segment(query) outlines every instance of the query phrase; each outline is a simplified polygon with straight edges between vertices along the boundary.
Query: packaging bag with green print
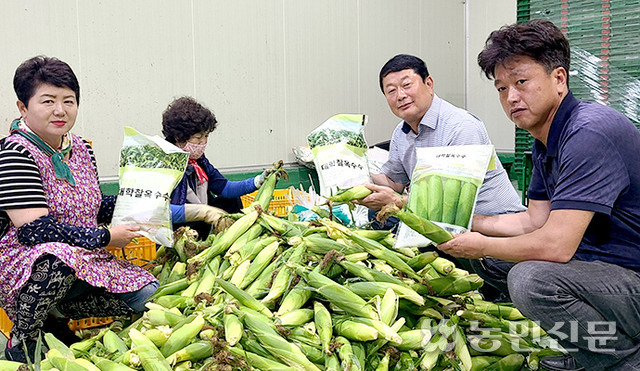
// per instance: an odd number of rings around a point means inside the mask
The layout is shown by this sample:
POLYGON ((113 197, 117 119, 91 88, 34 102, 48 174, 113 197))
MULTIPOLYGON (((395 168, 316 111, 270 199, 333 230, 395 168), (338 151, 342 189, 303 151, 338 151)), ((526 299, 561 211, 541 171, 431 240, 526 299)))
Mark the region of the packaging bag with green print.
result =
MULTIPOLYGON (((464 145, 462 146, 432 147, 416 148, 416 155, 417 161, 413 172, 407 208, 418 215, 431 221, 450 232, 459 234, 470 230, 474 210, 479 189, 483 182, 486 171, 496 168, 496 155, 493 145, 464 145)), ((414 231, 406 225, 401 223, 398 230, 395 247, 422 247, 431 244, 430 240, 414 231)))
POLYGON ((154 242, 166 246, 173 246, 173 233, 171 221, 170 203, 170 194, 183 175, 187 164, 189 154, 158 136, 149 136, 142 134, 130 127, 124 127, 125 132, 123 144, 120 154, 119 181, 119 192, 116 202, 112 225, 140 225, 140 233, 147 237, 154 242))
POLYGON ((368 147, 363 133, 367 120, 367 116, 362 114, 339 114, 330 118, 310 133, 307 137, 308 144, 314 156, 314 164, 318 175, 320 187, 320 196, 329 197, 340 190, 371 182, 366 154, 368 147))

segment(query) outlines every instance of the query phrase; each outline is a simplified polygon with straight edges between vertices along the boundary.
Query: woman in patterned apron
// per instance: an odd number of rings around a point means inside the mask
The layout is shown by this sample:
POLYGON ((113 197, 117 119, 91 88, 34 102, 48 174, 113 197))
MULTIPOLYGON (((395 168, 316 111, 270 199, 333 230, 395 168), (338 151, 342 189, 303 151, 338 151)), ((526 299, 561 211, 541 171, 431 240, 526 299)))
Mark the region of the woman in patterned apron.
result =
POLYGON ((67 64, 57 59, 39 56, 27 60, 17 68, 14 78, 14 86, 18 99, 17 103, 21 116, 11 124, 11 135, 0 141, 0 255, 4 268, 0 272, 0 304, 14 324, 5 354, 7 359, 25 362, 27 357, 34 358, 36 340, 42 331, 51 332, 69 343, 75 339, 66 326, 70 317, 74 319, 132 314, 143 311, 145 300, 157 289, 157 280, 142 268, 116 258, 105 249, 106 245, 122 247, 140 235, 134 226, 99 227, 99 223, 110 222, 116 197, 102 195, 99 187, 95 157, 87 141, 69 132, 75 124, 79 101, 79 86, 76 76, 67 64))

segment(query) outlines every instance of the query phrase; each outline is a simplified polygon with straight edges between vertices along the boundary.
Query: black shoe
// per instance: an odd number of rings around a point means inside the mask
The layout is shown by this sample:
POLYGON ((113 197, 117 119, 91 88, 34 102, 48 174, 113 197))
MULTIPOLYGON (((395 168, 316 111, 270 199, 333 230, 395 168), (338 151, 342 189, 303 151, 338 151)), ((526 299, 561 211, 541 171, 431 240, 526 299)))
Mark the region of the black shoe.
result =
POLYGON ((27 340, 26 342, 13 346, 12 347, 10 342, 8 343, 4 353, 6 360, 18 362, 27 364, 27 357, 24 351, 24 345, 26 344, 27 351, 29 359, 33 363, 35 359, 35 355, 36 341, 32 340, 27 340))
POLYGON ((559 356, 550 356, 544 357, 540 359, 539 366, 541 370, 554 371, 577 371, 586 370, 570 355, 563 355, 559 356))
POLYGON ((69 318, 59 318, 49 315, 45 321, 42 328, 42 332, 44 333, 48 332, 55 336, 59 340, 66 345, 69 346, 74 343, 78 342, 82 340, 80 337, 76 336, 74 332, 69 328, 69 318))

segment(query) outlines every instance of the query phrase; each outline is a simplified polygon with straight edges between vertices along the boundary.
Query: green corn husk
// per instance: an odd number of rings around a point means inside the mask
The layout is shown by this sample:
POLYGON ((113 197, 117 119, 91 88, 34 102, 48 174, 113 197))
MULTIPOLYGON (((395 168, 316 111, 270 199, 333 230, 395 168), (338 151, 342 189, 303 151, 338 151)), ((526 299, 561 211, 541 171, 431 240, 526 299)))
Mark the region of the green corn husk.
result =
POLYGON ((225 291, 232 296, 242 305, 255 310, 269 317, 273 316, 272 312, 262 303, 246 292, 238 288, 234 285, 219 278, 216 278, 216 281, 223 289, 225 291))
POLYGON ((327 354, 331 353, 330 345, 333 332, 333 325, 331 316, 329 312, 323 304, 318 301, 314 301, 314 321, 317 332, 319 337, 320 337, 323 351, 327 354))
POLYGON ((297 346, 288 342, 264 321, 250 311, 244 311, 241 316, 246 328, 253 332, 256 337, 263 347, 286 364, 297 369, 319 371, 321 370, 311 362, 297 346))
MULTIPOLYGON (((279 246, 279 243, 274 236, 273 238, 264 239, 268 244, 264 246, 251 263, 251 264, 243 279, 238 287, 243 289, 256 280, 260 274, 271 262, 276 253, 279 246)), ((258 244, 262 246, 262 243, 258 244)))
POLYGON ((387 288, 384 294, 377 304, 377 308, 380 319, 384 324, 390 325, 395 321, 398 314, 399 304, 399 297, 397 293, 391 288, 387 288))
POLYGON ((187 265, 183 262, 181 261, 177 261, 179 262, 175 262, 171 270, 167 279, 167 282, 173 282, 177 280, 185 277, 187 265))
POLYGON ((422 269, 428 264, 434 261, 439 255, 434 251, 428 251, 420 254, 409 260, 408 263, 410 267, 417 271, 422 269))
POLYGON ((363 199, 364 198, 373 193, 374 192, 363 185, 359 185, 341 191, 335 195, 328 198, 328 200, 333 204, 345 203, 363 199))
POLYGON ((348 288, 353 292, 364 298, 371 298, 377 295, 380 296, 384 296, 387 289, 392 289, 399 297, 401 299, 407 300, 419 306, 425 305, 425 301, 424 297, 414 290, 410 288, 392 283, 386 282, 355 282, 347 285, 348 288))
POLYGON ((353 351, 351 343, 344 337, 340 336, 336 336, 335 341, 337 345, 337 352, 341 363, 342 369, 347 370, 363 370, 356 357, 353 351))
POLYGON ((355 276, 359 277, 371 282, 387 282, 402 286, 409 287, 409 286, 399 279, 383 272, 367 267, 364 265, 343 260, 338 263, 348 271, 355 276))
POLYGON ((387 371, 389 370, 389 366, 390 356, 389 352, 385 352, 384 356, 382 358, 379 362, 375 369, 375 371, 387 371))
POLYGON ((167 310, 151 309, 143 313, 143 318, 145 322, 153 326, 162 326, 164 325, 169 326, 173 326, 186 318, 182 315, 171 312, 167 310))
POLYGON ((362 229, 354 229, 352 232, 367 238, 378 241, 379 242, 384 240, 390 236, 393 237, 393 233, 389 230, 384 230, 362 229))
POLYGON ((273 273, 282 267, 289 250, 287 250, 281 254, 267 266, 251 284, 245 289, 246 293, 250 295, 255 298, 263 297, 267 295, 269 290, 269 283, 271 282, 273 273))
POLYGON ((282 316, 294 310, 299 309, 310 299, 312 295, 312 291, 305 287, 304 281, 300 281, 289 293, 285 295, 281 302, 278 310, 275 316, 282 316))
POLYGON ((466 338, 462 329, 457 323, 453 336, 454 344, 454 352, 460 365, 463 370, 470 370, 472 366, 472 361, 471 356, 469 350, 467 346, 466 338))
POLYGON ((483 370, 490 365, 494 363, 499 361, 502 357, 496 356, 474 356, 472 357, 471 358, 472 362, 472 366, 470 370, 471 371, 479 371, 483 370))
POLYGON ((321 364, 324 360, 324 353, 319 349, 313 346, 306 343, 295 340, 290 341, 301 350, 309 360, 317 364, 321 364))
POLYGON ((49 350, 54 349, 58 351, 62 357, 69 359, 74 359, 75 357, 72 350, 66 345, 56 338, 53 334, 49 333, 44 333, 44 339, 49 349, 49 350))
POLYGON ((185 289, 190 285, 186 277, 169 283, 159 287, 154 294, 150 296, 149 300, 153 300, 159 297, 176 293, 185 289))
POLYGON ((378 331, 374 328, 370 326, 363 323, 358 322, 345 319, 337 320, 334 319, 334 331, 339 335, 351 340, 360 341, 369 341, 374 340, 378 338, 378 331))
POLYGON ((240 288, 240 286, 242 283, 252 263, 250 260, 246 260, 236 267, 236 269, 233 274, 229 280, 230 283, 240 288))
POLYGON ((264 229, 260 224, 254 224, 249 228, 235 241, 231 244, 224 254, 224 258, 229 259, 233 264, 233 255, 248 247, 247 245, 258 242, 258 237, 263 233, 264 229))
POLYGON ((474 300, 472 304, 467 306, 470 310, 481 313, 487 313, 497 317, 509 320, 520 320, 525 318, 520 311, 516 308, 512 306, 501 305, 481 300, 474 300))
POLYGON ((106 350, 109 353, 114 353, 121 354, 126 352, 130 349, 123 340, 115 333, 109 329, 104 333, 102 340, 106 350))
POLYGON ((204 319, 200 314, 191 322, 184 325, 172 333, 167 341, 160 349, 161 353, 166 357, 180 349, 185 347, 190 341, 198 335, 205 323, 204 319))
POLYGON ((438 273, 444 276, 448 275, 449 273, 455 269, 455 264, 449 260, 441 257, 436 257, 430 264, 438 273))
POLYGON ((276 324, 283 326, 299 326, 308 322, 313 318, 314 313, 312 309, 306 309, 295 309, 288 312, 280 316, 276 316, 276 324))
POLYGON ((287 365, 259 355, 236 347, 228 347, 227 350, 236 356, 246 359, 247 363, 260 370, 274 370, 281 371, 290 370, 292 371, 296 369, 287 365))
POLYGON ((378 214, 378 218, 384 218, 384 216, 392 215, 397 217, 404 223, 412 229, 437 244, 443 243, 452 239, 451 233, 440 227, 432 222, 417 215, 409 211, 400 210, 395 204, 390 204, 383 207, 382 209, 378 214))
POLYGON ((235 346, 240 340, 242 338, 243 330, 242 322, 238 318, 237 316, 232 313, 225 313, 223 316, 223 322, 225 335, 225 339, 229 346, 235 346))
POLYGON ((340 366, 340 361, 335 353, 331 354, 325 354, 324 357, 324 361, 325 371, 342 371, 341 364, 340 366))
POLYGON ((477 289, 483 285, 484 281, 477 274, 471 274, 467 276, 459 277, 446 276, 434 279, 428 281, 426 285, 420 284, 413 285, 412 288, 417 292, 422 295, 447 296, 469 292, 477 289))
POLYGON ((490 371, 514 371, 519 370, 525 361, 525 357, 521 354, 511 354, 504 357, 499 361, 488 366, 483 370, 490 371))
POLYGON ((167 326, 154 327, 156 328, 146 330, 143 334, 153 342, 156 347, 160 347, 164 345, 170 336, 172 332, 171 328, 167 326))
POLYGON ((167 362, 173 365, 186 361, 198 361, 206 358, 211 356, 213 352, 212 344, 208 341, 196 341, 175 352, 167 357, 167 362))
POLYGON ((404 351, 424 349, 424 348, 430 340, 432 336, 431 331, 426 329, 415 329, 399 332, 398 333, 403 342, 397 343, 391 342, 391 345, 395 346, 399 350, 404 351))
POLYGON ((156 298, 154 302, 168 309, 172 308, 176 308, 183 309, 188 306, 193 305, 194 301, 192 296, 172 295, 167 295, 160 297, 156 298))
POLYGON ((270 290, 266 297, 261 300, 262 303, 267 303, 272 302, 281 297, 288 288, 289 288, 292 275, 294 269, 293 266, 301 263, 304 255, 305 247, 304 243, 301 243, 294 247, 292 253, 284 267, 280 270, 274 279, 270 290))
POLYGON ((345 256, 345 260, 352 263, 355 263, 367 260, 369 256, 369 254, 365 252, 361 252, 363 253, 357 253, 346 255, 345 256))
POLYGON ((217 235, 218 236, 214 244, 213 244, 208 248, 197 255, 191 258, 187 262, 190 264, 206 264, 212 259, 226 251, 231 245, 255 223, 259 215, 258 211, 255 210, 242 217, 231 225, 228 229, 217 235))
POLYGON ((414 270, 395 252, 387 248, 378 242, 351 232, 348 237, 359 245, 368 253, 379 259, 386 261, 390 265, 406 274, 410 277, 420 281, 420 278, 414 270))
POLYGON ((145 371, 172 371, 172 368, 163 355, 154 347, 152 349, 152 346, 147 344, 140 344, 132 348, 132 351, 139 357, 141 365, 145 371))
POLYGON ((121 363, 115 362, 106 358, 101 357, 96 355, 91 355, 91 361, 102 371, 135 371, 135 369, 129 367, 121 363))
POLYGON ((326 255, 329 251, 334 250, 342 253, 348 255, 365 252, 361 247, 354 245, 346 245, 343 243, 338 242, 330 238, 324 237, 317 235, 310 235, 303 238, 303 241, 308 250, 309 251, 318 254, 326 255))
POLYGON ((318 293, 331 303, 344 310, 357 316, 374 319, 378 319, 377 314, 372 306, 367 303, 359 296, 350 290, 317 272, 312 271, 308 272, 303 269, 299 269, 297 273, 304 277, 306 282, 311 286, 315 288, 318 293))

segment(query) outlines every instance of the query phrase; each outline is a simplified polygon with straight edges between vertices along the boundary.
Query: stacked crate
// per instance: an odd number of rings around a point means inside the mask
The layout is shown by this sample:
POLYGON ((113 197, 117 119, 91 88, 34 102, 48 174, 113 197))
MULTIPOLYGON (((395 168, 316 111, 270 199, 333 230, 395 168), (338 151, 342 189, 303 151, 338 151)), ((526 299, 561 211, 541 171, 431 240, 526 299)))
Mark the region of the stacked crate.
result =
MULTIPOLYGON (((519 22, 531 19, 547 18, 558 26, 568 38, 572 51, 569 84, 572 93, 579 99, 608 105, 623 113, 640 129, 640 0, 518 0, 517 17, 519 22)), ((515 139, 515 153, 513 171, 518 177, 518 187, 525 192, 529 181, 530 171, 527 156, 534 140, 527 132, 516 128, 515 139)))

